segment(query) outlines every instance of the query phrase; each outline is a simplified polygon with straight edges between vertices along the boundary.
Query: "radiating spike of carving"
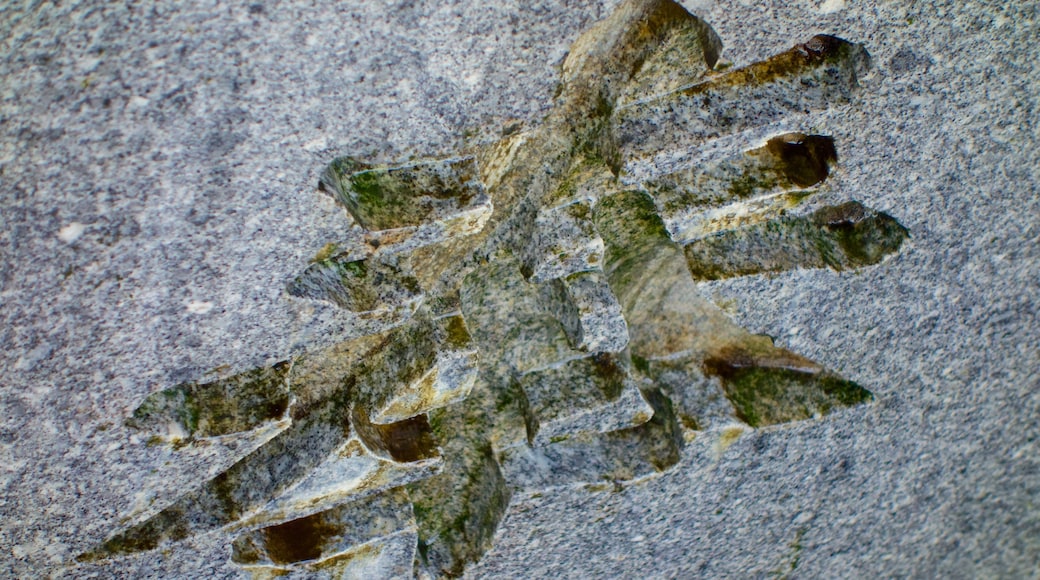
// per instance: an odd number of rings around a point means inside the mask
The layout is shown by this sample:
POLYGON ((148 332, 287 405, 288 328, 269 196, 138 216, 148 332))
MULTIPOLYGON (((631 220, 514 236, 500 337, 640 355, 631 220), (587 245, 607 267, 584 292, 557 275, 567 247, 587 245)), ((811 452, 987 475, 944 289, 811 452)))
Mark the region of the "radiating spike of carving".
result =
POLYGON ((504 516, 512 495, 503 478, 489 438, 493 416, 488 413, 480 397, 472 397, 459 404, 432 412, 431 423, 438 438, 444 442, 445 466, 440 474, 407 486, 414 504, 419 530, 419 546, 420 562, 434 576, 459 576, 465 565, 477 561, 489 548, 497 526, 504 516))
POLYGON ((468 394, 476 377, 476 348, 460 315, 454 315, 435 320, 423 316, 389 332, 385 338, 385 347, 371 353, 351 376, 357 391, 357 398, 369 411, 372 423, 394 423, 462 399, 468 394))
MULTIPOLYGON (((630 329, 632 353, 653 376, 651 362, 662 361, 700 363, 705 374, 720 379, 724 390, 740 417, 751 425, 808 418, 828 411, 836 406, 860 403, 870 398, 870 393, 855 384, 833 376, 811 361, 775 346, 768 337, 753 335, 732 323, 721 311, 700 297, 678 246, 671 241, 649 197, 639 192, 625 192, 604 199, 597 207, 596 224, 607 245, 605 272, 620 302, 630 329)), ((704 389, 703 383, 674 381, 661 384, 680 406, 705 398, 700 394, 683 394, 679 389, 704 389)), ((683 406, 677 412, 695 418, 700 410, 683 406)))
POLYGON ((439 471, 442 461, 438 447, 425 415, 420 415, 394 424, 378 425, 370 423, 362 409, 356 406, 351 410, 351 432, 345 443, 318 465, 306 477, 284 494, 267 503, 261 510, 235 523, 233 528, 249 528, 261 525, 269 525, 306 516, 350 500, 365 497, 427 477, 439 471))
POLYGON ((540 211, 535 219, 528 245, 525 249, 524 272, 531 281, 540 282, 599 268, 602 261, 603 243, 596 233, 592 221, 591 203, 582 200, 554 208, 540 211))
POLYGON ((628 328, 617 299, 611 290, 602 272, 582 272, 548 282, 543 287, 544 300, 551 313, 563 325, 573 349, 591 352, 620 352, 627 346, 629 339, 628 328))
POLYGON ((89 560, 111 555, 155 549, 167 542, 230 525, 237 528, 271 524, 308 515, 355 496, 363 496, 429 476, 441 460, 425 415, 392 425, 371 425, 359 408, 351 412, 341 397, 328 400, 264 446, 248 455, 198 490, 185 495, 155 516, 111 538, 93 552, 85 554, 80 559, 89 560))
POLYGON ((259 525, 268 525, 301 517, 359 498, 365 498, 386 489, 403 485, 426 478, 440 471, 442 464, 440 456, 436 455, 409 463, 390 461, 373 455, 358 442, 350 441, 323 461, 304 479, 287 493, 268 502, 258 513, 235 524, 234 528, 250 528, 259 525))
POLYGON ((290 399, 287 379, 290 363, 285 361, 269 367, 263 367, 206 383, 187 383, 152 394, 141 403, 127 422, 128 426, 144 431, 171 442, 240 433, 268 426, 285 427, 290 399))
POLYGON ((799 189, 818 185, 828 176, 830 167, 837 159, 832 139, 824 136, 790 133, 771 138, 765 146, 748 151, 741 155, 685 170, 645 182, 644 186, 654 201, 673 241, 684 243, 727 230, 772 220, 800 204, 810 194, 799 189))
POLYGON ((287 429, 196 490, 182 496, 171 505, 145 521, 113 536, 95 549, 80 556, 81 560, 87 561, 110 556, 154 549, 168 542, 179 540, 191 535, 217 529, 246 516, 303 479, 331 453, 342 446, 350 436, 348 393, 339 393, 311 409, 306 417, 294 416, 294 423, 287 429))
POLYGON ((628 363, 623 356, 604 353, 590 357, 571 361, 560 366, 525 375, 520 381, 538 428, 531 444, 542 445, 560 438, 589 432, 594 433, 613 431, 645 423, 654 412, 643 398, 628 370, 628 363))
POLYGON ((489 364, 505 364, 520 374, 531 372, 562 362, 588 355, 572 349, 562 325, 547 309, 542 302, 537 286, 526 281, 521 274, 519 261, 504 253, 488 264, 480 272, 465 278, 461 292, 464 315, 481 350, 481 358, 489 364))
POLYGON ((785 116, 829 107, 849 101, 869 63, 869 57, 863 47, 832 36, 820 35, 771 58, 650 100, 633 103, 616 111, 613 123, 615 137, 625 164, 648 156, 669 155, 680 149, 694 150, 707 140, 780 120, 785 116))
POLYGON ((655 389, 643 390, 643 396, 654 411, 651 419, 642 425, 602 434, 584 434, 566 438, 541 447, 520 447, 509 450, 503 460, 503 470, 511 486, 518 489, 537 489, 552 486, 582 483, 603 485, 604 481, 616 484, 655 475, 667 470, 678 463, 684 440, 671 400, 655 389))
POLYGON ((412 238, 409 247, 419 247, 454 237, 475 233, 481 229, 492 211, 491 201, 481 183, 474 156, 421 162, 397 167, 370 167, 352 158, 340 158, 330 164, 321 180, 322 188, 343 205, 360 225, 370 231, 403 230, 400 236, 412 238))
POLYGON ((347 379, 357 373, 363 362, 387 347, 391 331, 384 331, 334 344, 326 348, 302 355, 294 361, 289 377, 290 386, 294 397, 294 409, 299 417, 308 414, 310 408, 320 405, 326 399, 333 396, 348 385, 347 379))
POLYGON ((866 208, 857 202, 849 202, 841 205, 825 207, 807 216, 789 217, 696 240, 684 247, 690 270, 697 279, 708 280, 802 268, 829 268, 841 270, 875 264, 885 256, 898 250, 908 232, 889 215, 866 208))
POLYGON ((424 296, 417 279, 404 271, 395 261, 376 258, 357 260, 334 257, 314 263, 290 283, 287 288, 288 294, 295 297, 324 301, 368 319, 380 319, 389 324, 408 318, 418 307, 424 296))
POLYGON ((232 545, 232 562, 256 575, 267 573, 273 576, 286 573, 301 565, 313 572, 326 572, 337 578, 400 577, 411 573, 415 552, 417 531, 409 496, 403 488, 397 488, 361 501, 357 501, 301 518, 241 534, 232 545))
POLYGON ((837 406, 851 406, 872 400, 872 394, 854 382, 846 380, 825 370, 808 360, 782 349, 756 352, 728 346, 704 361, 704 370, 710 375, 719 377, 729 400, 733 403, 737 417, 753 427, 782 423, 806 419, 825 414, 837 406))

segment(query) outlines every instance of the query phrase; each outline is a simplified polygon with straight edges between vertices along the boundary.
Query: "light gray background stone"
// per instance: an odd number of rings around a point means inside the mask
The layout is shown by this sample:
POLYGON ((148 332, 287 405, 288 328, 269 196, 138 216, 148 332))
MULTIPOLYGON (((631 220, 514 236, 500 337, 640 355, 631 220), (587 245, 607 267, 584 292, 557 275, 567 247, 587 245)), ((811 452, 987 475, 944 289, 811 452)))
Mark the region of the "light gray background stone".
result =
MULTIPOLYGON (((323 244, 340 238, 351 221, 314 187, 322 167, 337 154, 353 154, 386 161, 449 153, 463 143, 492 138, 507 119, 536 122, 549 105, 559 64, 579 31, 614 7, 616 1, 288 2, 265 0, 253 3, 12 2, 0 11, 0 576, 233 577, 226 536, 215 534, 98 567, 64 570, 72 557, 103 539, 131 512, 154 509, 224 468, 245 449, 222 445, 178 451, 144 445, 122 422, 146 395, 226 364, 233 371, 277 360, 314 339, 301 334, 282 290, 323 244)), ((477 577, 762 577, 790 572, 801 577, 1037 577, 1040 573, 1040 355, 1037 326, 1040 261, 1038 7, 1032 2, 691 1, 683 4, 710 22, 727 45, 723 57, 739 65, 774 54, 821 32, 864 43, 876 63, 858 102, 808 118, 811 130, 835 136, 842 162, 827 195, 836 201, 854 199, 892 214, 911 230, 911 243, 882 265, 855 272, 805 271, 702 285, 742 324, 871 388, 878 402, 793 426, 748 432, 725 450, 711 432, 689 445, 682 466, 664 476, 615 493, 557 489, 523 500, 511 511, 493 551, 470 572, 477 577)))

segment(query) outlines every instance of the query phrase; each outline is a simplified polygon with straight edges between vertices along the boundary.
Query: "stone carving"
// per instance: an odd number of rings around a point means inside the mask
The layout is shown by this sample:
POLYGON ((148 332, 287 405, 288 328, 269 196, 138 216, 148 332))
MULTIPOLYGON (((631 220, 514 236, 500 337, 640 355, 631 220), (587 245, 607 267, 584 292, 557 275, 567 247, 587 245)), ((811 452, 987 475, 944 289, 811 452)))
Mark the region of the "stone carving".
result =
POLYGON ((539 126, 512 130, 498 142, 454 157, 385 168, 346 157, 332 162, 319 183, 360 224, 351 237, 328 246, 286 287, 291 298, 330 304, 364 336, 218 381, 182 385, 148 396, 127 423, 161 441, 185 445, 197 439, 266 430, 270 440, 204 485, 79 557, 87 561, 147 550, 215 529, 238 534, 231 547, 231 561, 263 578, 296 570, 340 576, 458 575, 486 552, 516 490, 586 482, 591 490, 648 478, 677 464, 684 444, 702 430, 739 421, 753 428, 806 419, 872 399, 868 390, 737 325, 698 292, 698 281, 805 268, 848 269, 871 265, 898 249, 908 232, 891 217, 853 202, 806 210, 837 160, 836 145, 828 136, 794 133, 775 135, 756 148, 754 129, 795 114, 849 102, 870 60, 862 46, 820 35, 762 62, 729 71, 715 70, 722 43, 709 26, 671 0, 628 0, 577 40, 565 62, 554 108, 539 126), (720 138, 739 145, 699 154, 720 138))

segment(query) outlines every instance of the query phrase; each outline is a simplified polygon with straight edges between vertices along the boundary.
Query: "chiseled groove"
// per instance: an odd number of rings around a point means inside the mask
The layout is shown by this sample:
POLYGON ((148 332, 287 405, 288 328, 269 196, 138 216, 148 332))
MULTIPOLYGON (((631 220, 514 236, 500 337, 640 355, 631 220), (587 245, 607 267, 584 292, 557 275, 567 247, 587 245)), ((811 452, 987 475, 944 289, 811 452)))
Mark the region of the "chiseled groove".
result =
POLYGON ((822 109, 849 101, 858 86, 858 79, 869 67, 870 57, 862 47, 832 36, 819 35, 769 59, 735 70, 656 98, 630 104, 619 110, 612 125, 614 136, 625 164, 647 157, 667 155, 676 150, 696 148, 706 141, 778 120, 787 115, 822 109), (738 100, 742 104, 739 109, 731 105, 738 100))
POLYGON ((687 262, 695 278, 702 280, 711 280, 764 273, 772 273, 798 268, 829 268, 841 270, 877 264, 884 256, 897 251, 908 234, 906 229, 889 215, 866 208, 856 201, 836 206, 826 206, 807 216, 785 216, 773 221, 722 232, 714 236, 701 238, 688 243, 684 249, 687 262))

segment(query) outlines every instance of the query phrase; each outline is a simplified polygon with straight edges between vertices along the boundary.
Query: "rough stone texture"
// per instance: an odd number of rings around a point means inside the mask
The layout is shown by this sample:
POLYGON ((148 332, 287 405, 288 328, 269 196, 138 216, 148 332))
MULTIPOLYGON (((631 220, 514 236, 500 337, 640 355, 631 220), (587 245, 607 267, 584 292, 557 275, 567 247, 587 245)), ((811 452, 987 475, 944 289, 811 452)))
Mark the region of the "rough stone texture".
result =
MULTIPOLYGON (((192 10, 83 4, 7 7, 0 13, 3 53, 0 157, 4 259, 0 263, 3 383, 1 572, 15 577, 54 573, 121 526, 120 518, 168 504, 263 441, 230 441, 177 451, 147 444, 122 423, 150 393, 188 381, 254 368, 352 335, 346 327, 335 337, 309 335, 284 296, 285 285, 328 241, 341 239, 352 223, 332 201, 314 193, 315 178, 334 156, 361 153, 374 160, 405 161, 410 154, 449 154, 465 139, 492 139, 507 118, 535 124, 550 103, 556 72, 568 45, 588 23, 609 13, 614 3, 286 5, 265 1, 238 8, 205 4, 192 10)), ((726 46, 722 58, 740 65, 764 58, 822 31, 864 44, 875 61, 852 105, 779 121, 761 136, 806 130, 835 137, 841 160, 823 201, 854 199, 900 218, 912 241, 881 267, 857 271, 805 270, 700 284, 697 290, 725 308, 737 322, 870 388, 878 402, 796 425, 748 431, 720 425, 685 445, 681 467, 653 480, 600 492, 571 486, 515 498, 493 549, 470 573, 475 576, 650 575, 962 576, 1035 574, 1040 539, 1036 319, 1038 210, 1037 201, 1036 9, 1026 3, 880 5, 827 2, 686 3, 711 24, 726 46)), ((225 534, 210 534, 94 570, 105 576, 236 577, 225 534)))

